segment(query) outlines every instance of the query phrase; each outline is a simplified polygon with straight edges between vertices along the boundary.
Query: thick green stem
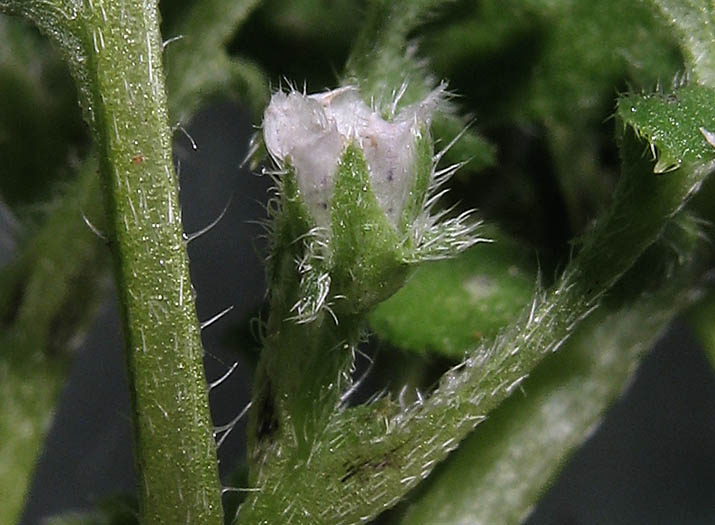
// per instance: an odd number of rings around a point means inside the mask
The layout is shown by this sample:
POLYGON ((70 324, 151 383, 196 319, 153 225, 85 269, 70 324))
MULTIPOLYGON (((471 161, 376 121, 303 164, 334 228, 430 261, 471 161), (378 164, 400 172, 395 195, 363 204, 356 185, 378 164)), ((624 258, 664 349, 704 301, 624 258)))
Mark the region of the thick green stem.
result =
POLYGON ((218 524, 223 523, 215 444, 208 406, 208 392, 202 365, 203 354, 181 222, 176 175, 174 171, 162 63, 162 42, 159 30, 159 14, 156 0, 140 0, 71 2, 62 0, 0 0, 0 11, 23 15, 52 37, 63 52, 78 85, 83 109, 96 141, 105 198, 108 234, 113 252, 122 313, 133 405, 140 490, 141 523, 185 523, 218 524))
POLYGON ((138 0, 99 3, 85 10, 94 54, 90 53, 90 101, 100 154, 100 163, 125 330, 126 348, 132 390, 141 498, 141 514, 144 523, 222 523, 222 514, 215 447, 209 413, 207 389, 202 363, 203 354, 181 222, 177 182, 173 167, 162 66, 162 46, 157 5, 138 0))
POLYGON ((177 183, 171 156, 171 134, 167 116, 157 0, 140 1, 0 0, 0 11, 25 16, 52 38, 62 51, 78 85, 81 103, 97 144, 107 213, 106 229, 112 245, 126 337, 126 347, 134 407, 142 519, 146 523, 223 523, 215 448, 208 406, 207 389, 202 364, 203 353, 182 232, 177 183))
POLYGON ((202 366, 202 349, 181 223, 177 182, 173 167, 162 63, 162 49, 157 2, 143 0, 68 2, 61 0, 0 1, 0 10, 26 16, 54 39, 61 48, 79 86, 81 102, 96 141, 105 197, 108 233, 114 256, 116 277, 120 298, 133 403, 140 488, 141 522, 222 524, 222 513, 215 446, 208 407, 207 387, 202 366))

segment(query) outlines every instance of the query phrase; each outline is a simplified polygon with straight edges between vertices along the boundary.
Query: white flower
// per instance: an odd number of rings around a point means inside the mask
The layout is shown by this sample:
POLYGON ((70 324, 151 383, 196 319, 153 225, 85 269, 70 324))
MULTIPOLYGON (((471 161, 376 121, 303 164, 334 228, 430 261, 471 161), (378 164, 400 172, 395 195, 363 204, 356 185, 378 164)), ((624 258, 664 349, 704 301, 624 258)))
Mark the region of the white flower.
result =
POLYGON ((439 88, 430 94, 423 102, 406 107, 390 121, 386 120, 362 100, 356 87, 349 86, 324 93, 307 96, 295 91, 274 94, 264 115, 263 132, 266 148, 279 166, 289 163, 294 170, 302 198, 312 214, 318 226, 328 228, 330 224, 330 205, 339 161, 346 146, 352 142, 358 144, 368 165, 370 186, 388 220, 396 227, 414 183, 415 159, 415 142, 423 131, 429 129, 430 119, 442 97, 443 89, 439 88))
MULTIPOLYGON (((393 294, 404 282, 412 265, 424 261, 451 257, 482 240, 474 235, 479 223, 471 220, 471 211, 450 217, 450 209, 431 213, 442 192, 441 186, 461 164, 436 169, 446 149, 436 154, 429 132, 432 115, 444 100, 444 87, 440 86, 420 102, 404 107, 398 114, 399 93, 384 114, 364 103, 356 87, 349 86, 310 96, 294 91, 274 93, 264 117, 263 136, 265 147, 284 178, 277 181, 277 200, 272 208, 272 252, 295 262, 299 299, 291 308, 297 323, 313 322, 326 311, 336 316, 363 312, 393 294)), ((275 259, 269 271, 281 284, 286 266, 275 259)))

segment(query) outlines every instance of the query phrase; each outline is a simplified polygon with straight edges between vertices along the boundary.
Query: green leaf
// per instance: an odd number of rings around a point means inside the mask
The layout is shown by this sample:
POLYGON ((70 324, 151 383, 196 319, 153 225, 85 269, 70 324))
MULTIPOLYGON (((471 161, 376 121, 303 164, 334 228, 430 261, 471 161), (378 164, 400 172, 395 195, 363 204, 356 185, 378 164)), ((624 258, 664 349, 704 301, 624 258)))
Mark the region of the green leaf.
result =
POLYGON ((515 319, 534 293, 535 273, 531 263, 532 254, 517 243, 502 235, 486 232, 481 235, 496 241, 488 244, 479 244, 453 259, 428 263, 418 268, 404 287, 391 298, 380 304, 370 316, 371 327, 379 337, 398 347, 420 353, 434 352, 452 359, 462 359, 467 351, 477 344, 493 339, 507 324, 515 319))
POLYGON ((660 11, 664 18, 674 29, 678 36, 689 67, 696 81, 711 88, 715 88, 715 2, 711 0, 649 0, 660 11))
POLYGON ((25 364, 9 357, 16 350, 12 340, 3 333, 0 337, 0 426, 0 488, 3 503, 0 507, 0 522, 10 524, 17 523, 20 517, 39 452, 42 450, 45 434, 49 426, 53 407, 64 380, 65 370, 57 361, 35 354, 25 364))
POLYGON ((21 241, 20 254, 0 270, 0 326, 5 337, 13 341, 12 350, 13 358, 32 359, 44 355, 52 355, 61 362, 79 345, 81 330, 92 316, 97 284, 100 276, 106 275, 107 255, 106 246, 87 226, 83 220, 83 213, 102 229, 102 215, 99 201, 91 201, 99 190, 96 161, 89 161, 82 166, 75 179, 62 188, 63 192, 50 207, 42 226, 21 241))
POLYGON ((0 508, 0 523, 14 523, 20 511, 36 458, 41 449, 56 397, 60 390, 70 355, 82 341, 85 328, 93 316, 97 300, 97 285, 103 276, 106 280, 108 254, 105 246, 81 219, 83 212, 101 227, 101 213, 98 199, 93 202, 89 199, 99 191, 96 161, 82 164, 76 178, 62 188, 62 194, 50 205, 44 223, 20 241, 19 254, 0 270, 0 378, 0 432, 0 491, 3 495, 3 504, 0 508))
POLYGON ((715 89, 696 85, 690 85, 680 88, 671 94, 629 95, 620 98, 618 106, 618 116, 629 124, 652 145, 657 161, 654 171, 661 174, 684 165, 704 165, 715 161, 715 102, 715 89))
POLYGON ((488 115, 491 120, 501 121, 514 115, 573 123, 585 119, 596 125, 613 96, 613 85, 625 77, 640 87, 648 87, 659 79, 671 77, 680 67, 678 53, 668 32, 647 6, 634 2, 607 0, 592 2, 521 0, 490 0, 479 3, 459 1, 452 10, 445 10, 445 18, 426 28, 422 48, 439 77, 450 78, 459 91, 480 111, 477 116, 488 115), (474 82, 474 70, 479 71, 481 82, 474 82))
POLYGON ((612 113, 615 86, 629 85, 648 90, 663 80, 667 82, 682 68, 681 60, 670 34, 643 3, 612 0, 594 2, 573 2, 559 0, 543 7, 540 2, 528 0, 527 4, 541 13, 547 34, 542 54, 531 73, 532 88, 527 96, 527 111, 546 126, 548 142, 567 208, 571 229, 577 231, 586 225, 599 210, 607 206, 617 175, 610 166, 604 166, 604 145, 611 135, 611 127, 602 124, 612 113))
POLYGON ((527 0, 526 4, 540 11, 549 30, 544 52, 534 71, 534 91, 529 106, 542 118, 555 117, 562 122, 573 122, 602 118, 603 105, 609 103, 613 96, 613 85, 625 78, 641 87, 648 88, 660 79, 670 77, 680 66, 679 57, 668 33, 647 7, 637 2, 624 2, 617 0, 608 0, 597 2, 575 2, 564 0, 542 7, 542 2, 527 0))

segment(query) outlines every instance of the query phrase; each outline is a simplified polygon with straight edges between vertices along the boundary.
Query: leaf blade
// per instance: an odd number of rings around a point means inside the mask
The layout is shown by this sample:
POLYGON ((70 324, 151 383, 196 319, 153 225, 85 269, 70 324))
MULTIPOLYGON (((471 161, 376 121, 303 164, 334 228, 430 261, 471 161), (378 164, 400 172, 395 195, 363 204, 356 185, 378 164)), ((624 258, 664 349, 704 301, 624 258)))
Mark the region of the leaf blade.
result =
POLYGON ((418 268, 404 287, 391 298, 377 306, 370 316, 371 326, 378 336, 395 346, 421 354, 431 352, 456 360, 462 359, 466 351, 482 341, 493 339, 502 328, 515 319, 534 293, 534 273, 527 251, 502 235, 485 232, 484 237, 495 239, 494 243, 477 245, 453 259, 429 263, 418 268))

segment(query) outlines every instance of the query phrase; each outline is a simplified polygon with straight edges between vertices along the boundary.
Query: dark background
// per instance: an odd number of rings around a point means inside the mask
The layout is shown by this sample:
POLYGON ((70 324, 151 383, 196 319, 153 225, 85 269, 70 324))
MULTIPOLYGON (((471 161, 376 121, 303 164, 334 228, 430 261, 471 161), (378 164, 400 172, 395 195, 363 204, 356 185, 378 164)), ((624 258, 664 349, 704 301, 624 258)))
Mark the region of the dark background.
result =
MULTIPOLYGON (((624 397, 613 406, 605 420, 572 459, 526 523, 530 525, 623 524, 715 524, 715 374, 684 324, 676 322, 656 348, 647 356, 624 397)), ((207 352, 205 359, 209 381, 221 376, 237 359, 240 363, 229 379, 210 394, 215 423, 220 425, 232 419, 249 401, 250 375, 234 350, 251 317, 255 316, 265 294, 259 225, 251 222, 262 218, 269 180, 239 169, 251 131, 246 115, 229 103, 212 107, 195 118, 189 130, 199 147, 195 152, 185 138, 177 134, 176 156, 181 165, 182 202, 186 232, 197 231, 215 219, 234 195, 226 215, 213 230, 190 244, 192 278, 197 291, 199 318, 203 320, 233 304, 234 310, 202 334, 207 352)), ((43 518, 69 510, 90 509, 109 495, 134 492, 129 399, 115 297, 107 299, 72 368, 40 461, 22 521, 26 525, 42 524, 43 518)), ((243 454, 245 426, 239 425, 220 449, 222 476, 231 471, 243 454)), ((12 250, 12 238, 0 235, 0 253, 12 250)), ((243 348, 243 355, 250 355, 250 348, 243 348)))

